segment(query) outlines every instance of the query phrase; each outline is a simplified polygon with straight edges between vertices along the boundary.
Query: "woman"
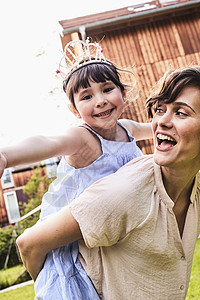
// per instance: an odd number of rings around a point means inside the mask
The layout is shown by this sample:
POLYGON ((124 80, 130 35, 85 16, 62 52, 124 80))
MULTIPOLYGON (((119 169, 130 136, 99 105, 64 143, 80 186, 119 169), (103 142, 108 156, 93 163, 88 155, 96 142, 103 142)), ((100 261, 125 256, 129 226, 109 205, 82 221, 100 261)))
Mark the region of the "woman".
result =
POLYGON ((76 200, 57 214, 25 231, 17 240, 23 260, 32 277, 36 279, 45 259, 46 254, 51 250, 62 246, 75 240, 79 240, 80 261, 91 279, 100 297, 107 300, 126 299, 163 299, 185 299, 188 287, 192 264, 192 260, 196 241, 200 233, 200 177, 199 173, 200 165, 200 66, 195 66, 176 70, 165 75, 161 86, 158 91, 147 103, 150 117, 155 107, 155 113, 152 124, 154 136, 155 153, 137 158, 128 163, 114 174, 98 181, 89 188, 76 200))

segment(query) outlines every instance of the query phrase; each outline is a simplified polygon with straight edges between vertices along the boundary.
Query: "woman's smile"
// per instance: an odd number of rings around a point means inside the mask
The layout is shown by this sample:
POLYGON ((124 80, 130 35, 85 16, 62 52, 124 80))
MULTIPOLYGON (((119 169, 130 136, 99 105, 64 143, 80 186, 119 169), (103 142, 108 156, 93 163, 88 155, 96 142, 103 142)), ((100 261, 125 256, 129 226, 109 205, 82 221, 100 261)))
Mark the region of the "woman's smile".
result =
POLYGON ((156 149, 160 151, 167 151, 171 149, 176 146, 177 143, 176 140, 169 135, 168 134, 164 134, 158 133, 157 136, 157 140, 156 149))

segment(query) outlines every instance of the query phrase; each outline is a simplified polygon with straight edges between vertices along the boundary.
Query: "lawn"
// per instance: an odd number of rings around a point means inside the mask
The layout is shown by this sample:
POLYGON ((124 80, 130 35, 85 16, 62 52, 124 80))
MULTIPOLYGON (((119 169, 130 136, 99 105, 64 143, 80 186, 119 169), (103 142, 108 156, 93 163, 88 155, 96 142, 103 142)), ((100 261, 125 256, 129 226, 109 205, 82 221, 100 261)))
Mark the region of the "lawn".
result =
POLYGON ((186 300, 199 300, 200 298, 200 239, 198 239, 195 250, 193 261, 193 263, 191 275, 189 287, 187 295, 186 300))
POLYGON ((23 287, 12 290, 2 293, 0 293, 0 300, 33 300, 34 298, 34 289, 33 284, 31 284, 23 287))
MULTIPOLYGON (((194 255, 193 264, 190 282, 186 300, 199 300, 200 298, 200 238, 197 242, 194 255)), ((32 284, 20 288, 2 293, 0 293, 0 300, 33 300, 34 298, 34 291, 33 284, 32 284)))
POLYGON ((18 279, 16 283, 20 283, 31 279, 27 272, 23 273, 24 274, 20 276, 20 275, 25 269, 23 265, 23 264, 10 268, 6 269, 4 269, 0 270, 0 289, 2 289, 6 288, 14 283, 18 277, 18 279))

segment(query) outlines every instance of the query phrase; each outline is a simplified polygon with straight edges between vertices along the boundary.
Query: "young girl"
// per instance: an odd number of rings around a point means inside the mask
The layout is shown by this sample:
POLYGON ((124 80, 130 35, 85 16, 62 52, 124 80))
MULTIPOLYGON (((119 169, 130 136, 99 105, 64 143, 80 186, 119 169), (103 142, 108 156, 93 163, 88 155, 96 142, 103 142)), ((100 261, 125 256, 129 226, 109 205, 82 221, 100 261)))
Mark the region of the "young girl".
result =
MULTIPOLYGON (((134 141, 152 137, 151 124, 139 123, 129 120, 118 120, 122 112, 126 98, 125 88, 120 79, 118 69, 110 62, 104 58, 98 44, 84 43, 80 41, 72 41, 65 47, 65 57, 72 65, 64 80, 63 87, 70 101, 69 109, 81 120, 83 125, 69 129, 64 135, 56 137, 32 137, 15 146, 1 149, 1 160, 2 168, 45 159, 54 156, 63 155, 57 170, 57 178, 50 186, 42 201, 42 206, 40 219, 43 220, 59 210, 81 194, 86 188, 99 179, 117 171, 122 166, 134 158, 143 154, 134 141), (77 45, 82 47, 83 55, 78 57, 71 51, 72 46, 74 51, 77 45), (91 58, 90 49, 91 44, 96 50, 96 55, 91 58)), ((35 284, 35 292, 38 299, 85 299, 100 299, 92 283, 78 260, 78 241, 61 248, 51 251, 47 256, 44 266, 39 275, 35 284)), ((100 249, 96 248, 97 254, 100 249)))

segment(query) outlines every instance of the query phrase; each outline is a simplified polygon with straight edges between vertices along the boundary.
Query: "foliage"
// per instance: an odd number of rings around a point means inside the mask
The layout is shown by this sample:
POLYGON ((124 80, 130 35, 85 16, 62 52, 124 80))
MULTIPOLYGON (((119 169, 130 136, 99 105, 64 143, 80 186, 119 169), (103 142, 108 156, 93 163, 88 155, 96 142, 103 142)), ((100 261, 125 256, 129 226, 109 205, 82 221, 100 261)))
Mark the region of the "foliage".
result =
POLYGON ((12 290, 8 291, 1 294, 0 295, 0 300, 33 300, 34 298, 34 288, 33 284, 32 284, 12 290))
MULTIPOLYGON (((27 183, 24 189, 24 193, 26 193, 28 197, 28 203, 24 203, 23 208, 25 214, 29 212, 41 204, 41 200, 44 193, 47 191, 49 184, 53 179, 49 179, 47 175, 45 175, 43 169, 38 166, 30 179, 27 183)), ((12 239, 13 230, 15 230, 18 236, 20 233, 17 226, 8 226, 4 228, 0 228, 0 268, 1 270, 4 266, 9 249, 10 244, 12 244, 7 267, 11 267, 17 265, 20 261, 17 254, 15 243, 12 239)), ((23 230, 34 225, 37 221, 39 217, 39 211, 26 219, 20 222, 20 228, 23 230)))
POLYGON ((16 284, 21 283, 28 280, 31 280, 31 278, 29 274, 25 270, 25 268, 23 264, 21 264, 14 267, 6 269, 2 269, 0 272, 0 289, 3 289, 8 287, 12 285, 12 284, 16 284), (20 273, 22 275, 19 277, 20 273), (24 271, 26 272, 23 272, 24 271))
POLYGON ((19 259, 17 254, 15 245, 14 241, 12 242, 12 238, 13 230, 16 230, 17 233, 17 227, 15 226, 8 226, 4 228, 0 228, 0 255, 1 259, 0 260, 0 268, 1 270, 4 266, 6 258, 9 248, 11 241, 12 243, 12 244, 9 258, 8 263, 8 267, 14 266, 17 264, 19 264, 19 259))
MULTIPOLYGON (((23 190, 24 193, 27 194, 28 198, 28 203, 24 203, 23 207, 24 211, 24 215, 31 211, 35 208, 39 206, 41 203, 42 198, 44 194, 48 189, 49 184, 51 183, 53 179, 49 179, 47 175, 45 174, 44 173, 43 169, 39 166, 35 169, 34 173, 27 183, 23 190)), ((40 211, 38 211, 20 222, 20 226, 23 232, 26 228, 33 226, 37 221, 38 221, 40 213, 40 211)))

